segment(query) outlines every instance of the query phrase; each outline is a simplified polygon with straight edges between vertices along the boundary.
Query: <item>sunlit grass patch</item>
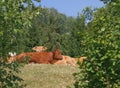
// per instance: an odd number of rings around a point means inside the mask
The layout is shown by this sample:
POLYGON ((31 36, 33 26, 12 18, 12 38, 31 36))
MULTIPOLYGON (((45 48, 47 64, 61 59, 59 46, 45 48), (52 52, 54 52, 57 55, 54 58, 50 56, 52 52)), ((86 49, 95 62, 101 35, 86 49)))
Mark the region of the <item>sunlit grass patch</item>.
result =
POLYGON ((74 82, 74 78, 72 74, 73 74, 73 73, 78 71, 78 68, 72 66, 68 66, 54 65, 37 64, 30 64, 28 65, 27 65, 22 69, 21 76, 25 81, 25 82, 27 85, 27 87, 25 88, 66 88, 66 86, 71 86, 74 82))

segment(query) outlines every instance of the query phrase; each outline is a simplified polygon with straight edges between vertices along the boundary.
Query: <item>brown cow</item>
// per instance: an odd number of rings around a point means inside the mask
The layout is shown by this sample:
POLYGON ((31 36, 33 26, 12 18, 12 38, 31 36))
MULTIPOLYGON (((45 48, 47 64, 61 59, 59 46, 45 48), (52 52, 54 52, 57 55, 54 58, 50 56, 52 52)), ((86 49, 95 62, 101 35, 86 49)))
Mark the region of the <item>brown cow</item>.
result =
POLYGON ((25 57, 29 57, 30 58, 30 62, 39 63, 49 64, 54 60, 62 60, 62 58, 63 58, 59 49, 57 49, 52 52, 25 52, 20 54, 16 56, 10 57, 8 60, 8 62, 13 62, 17 60, 21 60, 25 57))
POLYGON ((36 46, 31 49, 34 50, 37 52, 41 52, 47 50, 47 47, 43 46, 36 46))

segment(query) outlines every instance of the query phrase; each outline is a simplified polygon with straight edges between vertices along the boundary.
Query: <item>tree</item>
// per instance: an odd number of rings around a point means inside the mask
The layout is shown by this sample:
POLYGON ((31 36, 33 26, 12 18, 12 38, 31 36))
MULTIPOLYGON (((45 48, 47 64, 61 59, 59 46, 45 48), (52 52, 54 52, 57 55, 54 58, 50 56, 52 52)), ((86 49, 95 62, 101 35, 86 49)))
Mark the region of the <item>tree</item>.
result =
POLYGON ((80 66, 81 70, 80 72, 75 74, 76 79, 75 86, 77 88, 81 87, 84 88, 118 88, 120 84, 120 77, 119 73, 120 67, 120 30, 120 25, 119 21, 120 19, 119 15, 120 15, 118 7, 119 9, 120 7, 120 0, 116 0, 116 1, 106 4, 105 8, 101 8, 97 10, 94 14, 94 17, 90 24, 90 31, 92 32, 88 32, 87 37, 86 35, 86 40, 84 40, 86 47, 84 50, 87 57, 87 60, 81 65, 80 66))
POLYGON ((92 18, 92 13, 93 13, 91 9, 88 7, 83 10, 83 14, 78 14, 77 18, 70 22, 73 23, 70 25, 72 25, 70 29, 70 32, 68 33, 69 35, 67 41, 69 41, 65 43, 68 43, 64 45, 67 47, 67 55, 69 55, 73 57, 79 57, 85 54, 83 52, 84 47, 84 43, 83 39, 84 41, 84 36, 86 36, 86 31, 89 31, 87 29, 87 25, 86 25, 92 18))
POLYGON ((106 4, 112 2, 116 2, 118 0, 99 0, 106 4))
MULTIPOLYGON (((28 41, 26 37, 28 34, 28 29, 31 25, 31 20, 36 14, 33 13, 35 12, 39 12, 38 9, 33 8, 35 7, 35 6, 32 0, 1 0, 0 3, 0 87, 3 88, 21 88, 24 86, 18 82, 21 82, 22 80, 22 79, 16 76, 14 73, 19 73, 19 67, 20 65, 16 63, 10 63, 12 64, 6 63, 6 61, 8 57, 8 52, 14 52, 19 53, 23 51, 25 51, 25 45, 27 41, 28 41)), ((36 1, 40 1, 38 0, 33 0, 36 1)))
POLYGON ((39 45, 43 45, 47 47, 48 47, 49 50, 52 50, 56 48, 56 47, 60 48, 61 46, 61 35, 63 35, 66 31, 67 33, 68 28, 66 26, 66 19, 67 19, 65 15, 58 13, 57 10, 56 10, 53 8, 49 9, 47 8, 43 8, 43 9, 39 15, 35 18, 33 19, 32 23, 32 27, 29 31, 30 36, 29 36, 31 43, 30 41, 29 45, 34 46, 39 45))

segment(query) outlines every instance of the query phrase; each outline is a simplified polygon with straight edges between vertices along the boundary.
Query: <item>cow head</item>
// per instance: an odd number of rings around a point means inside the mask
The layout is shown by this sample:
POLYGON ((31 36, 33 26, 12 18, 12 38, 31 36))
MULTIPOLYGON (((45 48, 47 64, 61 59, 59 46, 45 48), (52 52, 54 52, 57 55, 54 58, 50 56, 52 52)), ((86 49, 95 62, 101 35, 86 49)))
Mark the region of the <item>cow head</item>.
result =
POLYGON ((43 46, 36 46, 31 49, 34 50, 37 52, 39 52, 47 50, 47 47, 43 46))
POLYGON ((62 60, 63 58, 61 51, 58 49, 56 49, 53 53, 53 59, 58 60, 62 60))

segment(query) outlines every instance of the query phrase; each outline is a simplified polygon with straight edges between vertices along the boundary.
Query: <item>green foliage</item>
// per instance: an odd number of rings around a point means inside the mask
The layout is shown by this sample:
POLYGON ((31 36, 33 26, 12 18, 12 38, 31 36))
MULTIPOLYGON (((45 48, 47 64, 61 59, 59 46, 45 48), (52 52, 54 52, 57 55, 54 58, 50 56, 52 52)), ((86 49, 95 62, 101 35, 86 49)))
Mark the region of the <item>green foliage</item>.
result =
POLYGON ((39 11, 36 6, 35 8, 33 1, 32 3, 32 0, 0 0, 0 88, 22 88, 24 87, 20 82, 23 80, 17 76, 17 73, 19 73, 19 68, 21 65, 17 63, 13 63, 9 64, 7 63, 8 53, 10 52, 14 52, 19 53, 26 50, 25 46, 28 41, 29 41, 27 37, 28 35, 28 29, 31 25, 31 19, 38 14, 34 14, 34 12, 39 12, 39 11))
MULTIPOLYGON (((53 8, 49 9, 47 8, 43 8, 40 14, 32 20, 32 27, 29 31, 29 35, 28 37, 30 41, 27 46, 29 46, 30 49, 35 46, 40 45, 42 45, 48 47, 49 50, 52 50, 56 48, 56 47, 61 49, 63 53, 63 54, 77 57, 81 56, 82 51, 81 48, 82 46, 80 42, 82 42, 82 35, 85 33, 83 33, 86 28, 85 23, 86 20, 84 16, 82 15, 78 16, 76 19, 71 17, 67 17, 63 14, 59 13, 53 8)), ((88 9, 89 11, 89 8, 88 9)))
POLYGON ((68 22, 68 18, 64 15, 57 12, 58 11, 53 8, 49 9, 48 8, 44 8, 41 12, 37 17, 33 19, 32 23, 32 27, 29 31, 30 36, 29 37, 31 42, 29 42, 29 45, 33 47, 34 46, 39 45, 43 45, 47 47, 48 47, 49 50, 52 50, 56 48, 56 47, 59 48, 63 48, 62 44, 63 40, 62 39, 64 35, 65 34, 69 32, 69 28, 73 25, 68 26, 68 23, 67 22, 71 23, 70 22, 69 20, 68 22))
POLYGON ((75 88, 118 88, 120 85, 120 47, 120 16, 119 9, 117 8, 120 8, 120 1, 118 0, 115 2, 107 4, 105 8, 101 8, 97 10, 94 14, 94 16, 93 20, 89 23, 88 27, 88 29, 90 25, 90 28, 87 35, 84 40, 85 44, 84 53, 86 54, 87 58, 87 59, 80 67, 82 70, 78 73, 74 74, 76 79, 75 86, 75 88))
POLYGON ((26 50, 25 46, 29 41, 30 40, 26 37, 30 34, 28 34, 28 29, 31 25, 30 21, 31 21, 34 16, 38 14, 34 14, 34 12, 39 12, 39 10, 35 7, 33 2, 31 0, 27 0, 21 1, 22 0, 14 1, 11 0, 7 1, 3 0, 1 1, 0 2, 0 10, 1 8, 0 13, 0 35, 1 33, 0 38, 0 46, 1 46, 0 50, 2 53, 3 54, 7 55, 9 51, 10 52, 14 52, 12 51, 19 53, 26 50))
POLYGON ((99 0, 101 1, 105 4, 112 2, 116 2, 118 0, 99 0))
POLYGON ((22 65, 23 67, 22 63, 20 66, 19 63, 13 63, 9 64, 3 61, 1 62, 0 63, 0 88, 22 88, 26 86, 21 83, 23 80, 24 79, 22 79, 15 74, 21 73, 20 72, 20 70, 19 70, 22 65))

